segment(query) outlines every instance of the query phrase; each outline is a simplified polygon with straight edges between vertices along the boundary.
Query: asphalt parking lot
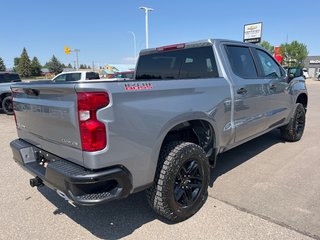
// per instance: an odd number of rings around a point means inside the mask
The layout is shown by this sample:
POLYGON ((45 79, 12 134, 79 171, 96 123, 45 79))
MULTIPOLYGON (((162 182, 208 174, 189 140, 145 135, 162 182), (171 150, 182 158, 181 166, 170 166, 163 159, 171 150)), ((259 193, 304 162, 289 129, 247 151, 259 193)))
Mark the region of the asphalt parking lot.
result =
POLYGON ((296 143, 287 143, 282 141, 277 130, 271 132, 219 156, 217 166, 212 172, 208 200, 202 209, 194 216, 183 223, 173 224, 157 217, 148 206, 144 193, 138 193, 126 199, 94 207, 73 207, 55 193, 44 186, 38 190, 29 186, 30 175, 18 167, 13 161, 9 142, 16 138, 15 124, 12 116, 7 116, 0 112, 0 143, 1 149, 0 162, 1 190, 0 207, 1 216, 0 221, 0 239, 108 239, 253 239, 320 239, 320 149, 319 145, 320 129, 319 121, 320 117, 319 105, 320 101, 320 81, 309 80, 307 82, 309 94, 309 102, 307 116, 307 123, 303 139, 296 143))

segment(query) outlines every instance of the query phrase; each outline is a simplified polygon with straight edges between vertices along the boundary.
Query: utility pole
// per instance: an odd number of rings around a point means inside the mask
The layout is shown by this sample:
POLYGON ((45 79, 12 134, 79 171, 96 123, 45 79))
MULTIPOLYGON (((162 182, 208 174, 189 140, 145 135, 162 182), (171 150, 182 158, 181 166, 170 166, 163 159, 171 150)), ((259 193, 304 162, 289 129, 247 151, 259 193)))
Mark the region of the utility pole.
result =
POLYGON ((141 5, 140 9, 145 11, 145 23, 146 39, 146 48, 149 48, 149 40, 148 25, 148 13, 149 11, 153 11, 154 9, 142 6, 141 5))
POLYGON ((75 52, 76 54, 76 62, 75 67, 78 71, 79 67, 78 54, 79 51, 80 53, 80 49, 77 49, 71 50, 70 47, 65 46, 64 49, 65 52, 68 56, 71 52, 75 52))

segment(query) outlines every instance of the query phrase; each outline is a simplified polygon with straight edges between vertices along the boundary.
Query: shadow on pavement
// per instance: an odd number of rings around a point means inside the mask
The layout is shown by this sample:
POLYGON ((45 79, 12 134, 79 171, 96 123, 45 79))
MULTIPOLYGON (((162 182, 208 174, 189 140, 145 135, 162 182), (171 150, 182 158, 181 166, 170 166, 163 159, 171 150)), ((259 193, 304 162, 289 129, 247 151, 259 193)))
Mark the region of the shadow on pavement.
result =
MULTIPOLYGON (((157 216, 151 209, 148 204, 144 192, 134 194, 125 199, 120 200, 101 205, 89 207, 81 207, 83 206, 74 207, 61 198, 53 191, 46 187, 43 187, 39 189, 40 193, 44 196, 58 208, 52 214, 65 214, 77 223, 85 228, 98 238, 107 239, 118 239, 129 235, 139 228, 143 225, 156 219, 157 219, 168 224, 173 224, 157 216)), ((281 142, 279 131, 273 131, 262 136, 236 148, 220 155, 219 154, 217 165, 211 173, 211 177, 210 186, 212 187, 215 180, 220 176, 240 165, 271 146, 277 143, 281 142)))
POLYGON ((98 238, 107 239, 119 239, 129 235, 139 228, 143 225, 158 218, 158 217, 151 209, 148 204, 144 191, 130 196, 128 198, 100 205, 88 207, 80 206, 74 207, 69 204, 50 189, 46 187, 42 187, 38 190, 51 202, 58 208, 52 213, 56 215, 64 214, 85 228, 98 238))
POLYGON ((218 156, 217 163, 215 167, 211 172, 211 176, 209 185, 212 187, 216 179, 220 176, 228 172, 252 158, 270 147, 275 144, 285 142, 281 139, 279 130, 276 129, 259 137, 241 145, 233 149, 219 155, 218 156))

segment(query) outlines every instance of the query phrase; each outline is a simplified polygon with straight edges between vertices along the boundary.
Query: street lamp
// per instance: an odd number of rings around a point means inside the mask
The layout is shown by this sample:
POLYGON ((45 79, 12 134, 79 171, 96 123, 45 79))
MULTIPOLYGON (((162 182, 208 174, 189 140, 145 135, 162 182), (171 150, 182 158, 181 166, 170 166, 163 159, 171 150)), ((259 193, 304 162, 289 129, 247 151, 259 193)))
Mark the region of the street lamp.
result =
POLYGON ((134 32, 130 31, 128 32, 131 33, 133 37, 134 45, 134 60, 136 57, 136 37, 134 32))
POLYGON ((146 24, 145 22, 146 26, 145 24, 146 32, 146 48, 150 47, 149 46, 148 39, 148 13, 149 11, 153 11, 154 9, 142 6, 141 5, 140 9, 145 11, 145 20, 146 24))

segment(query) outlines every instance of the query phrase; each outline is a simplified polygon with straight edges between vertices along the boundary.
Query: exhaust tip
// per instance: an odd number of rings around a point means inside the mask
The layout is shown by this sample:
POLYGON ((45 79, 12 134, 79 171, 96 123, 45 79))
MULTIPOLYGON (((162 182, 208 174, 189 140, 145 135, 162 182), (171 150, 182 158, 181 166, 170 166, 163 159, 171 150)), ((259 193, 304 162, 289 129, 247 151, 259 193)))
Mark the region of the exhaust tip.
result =
POLYGON ((38 177, 37 177, 30 179, 30 186, 33 187, 39 187, 44 185, 42 180, 38 177))

